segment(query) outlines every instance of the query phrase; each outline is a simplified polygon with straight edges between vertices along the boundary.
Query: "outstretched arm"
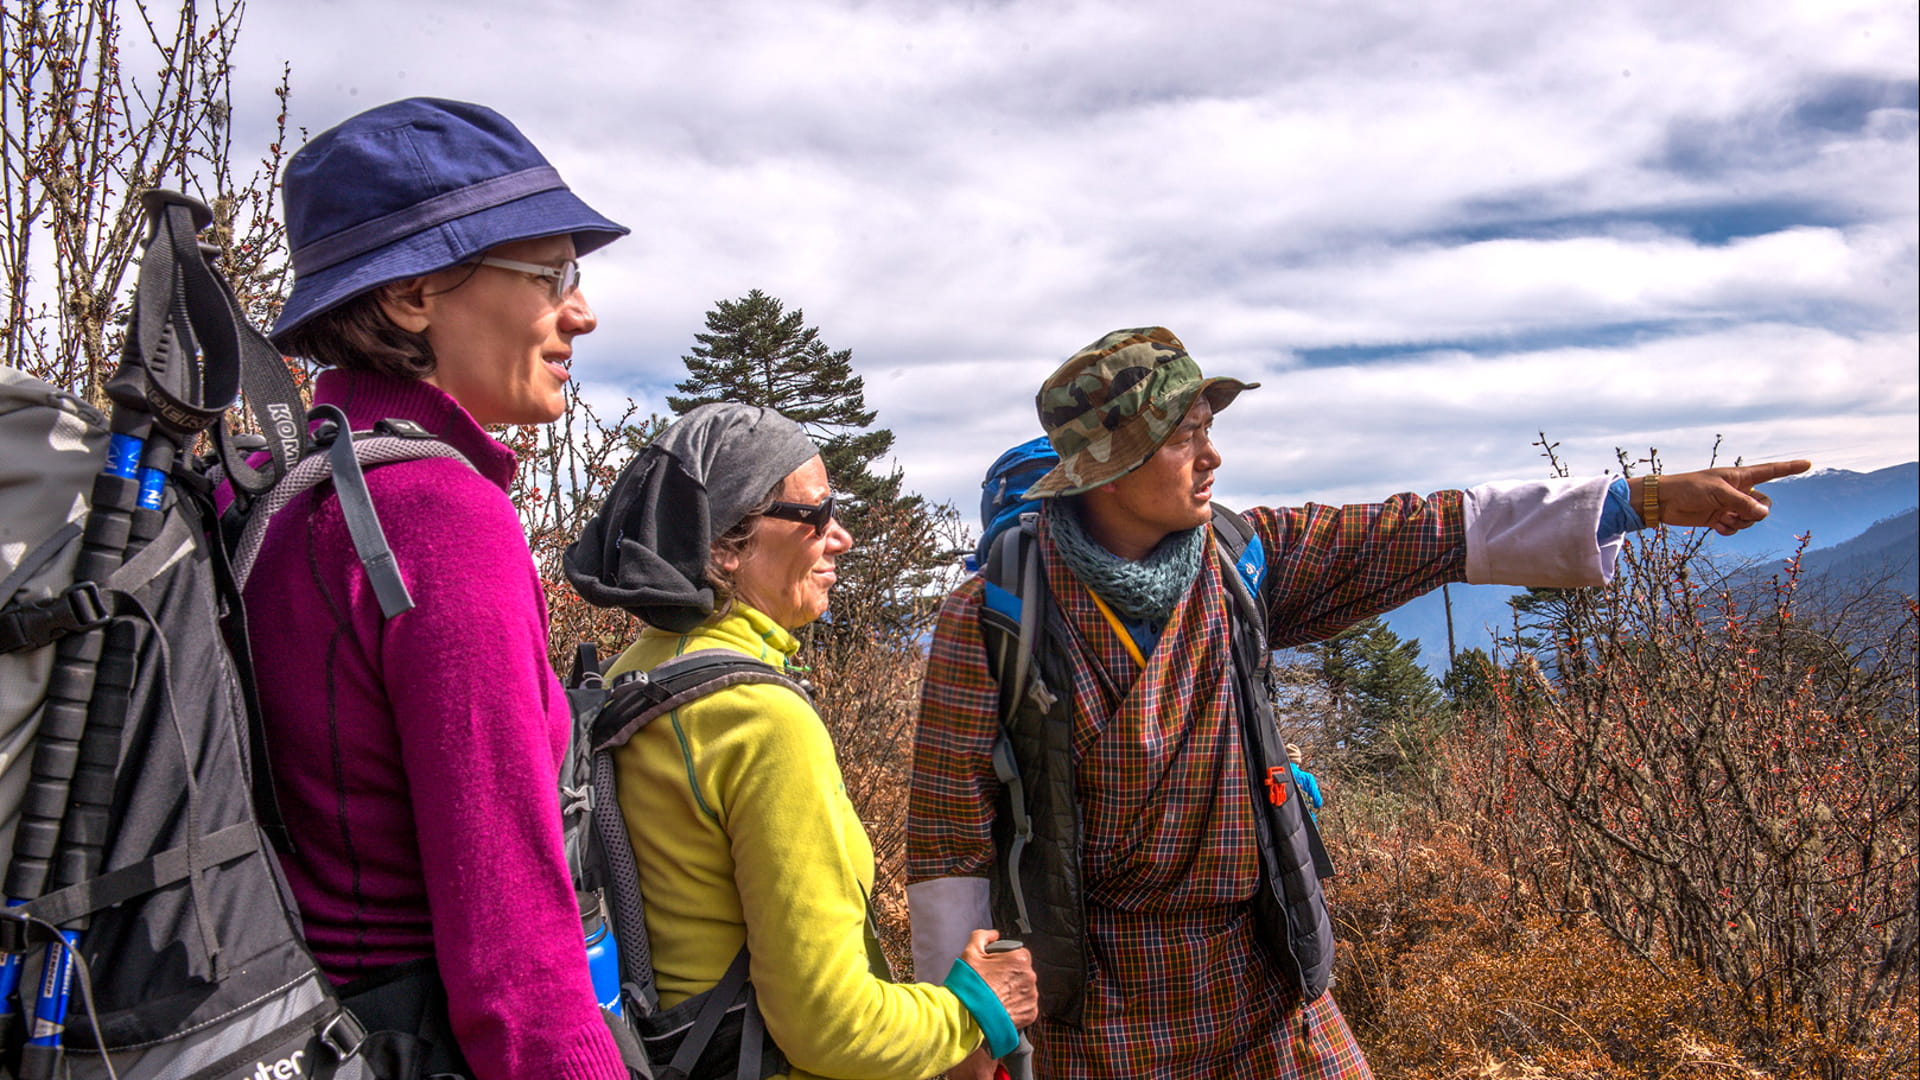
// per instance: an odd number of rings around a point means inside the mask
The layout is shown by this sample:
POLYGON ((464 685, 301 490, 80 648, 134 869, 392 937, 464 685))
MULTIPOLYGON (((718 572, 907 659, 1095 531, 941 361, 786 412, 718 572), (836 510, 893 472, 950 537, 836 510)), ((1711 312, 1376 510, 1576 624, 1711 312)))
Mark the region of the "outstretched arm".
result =
POLYGON ((1712 528, 1721 535, 1730 535, 1767 517, 1771 500, 1754 489, 1758 484, 1807 471, 1812 464, 1804 459, 1720 468, 1631 479, 1633 503, 1647 523, 1712 528), (1650 480, 1655 491, 1651 516, 1648 512, 1647 490, 1650 480))

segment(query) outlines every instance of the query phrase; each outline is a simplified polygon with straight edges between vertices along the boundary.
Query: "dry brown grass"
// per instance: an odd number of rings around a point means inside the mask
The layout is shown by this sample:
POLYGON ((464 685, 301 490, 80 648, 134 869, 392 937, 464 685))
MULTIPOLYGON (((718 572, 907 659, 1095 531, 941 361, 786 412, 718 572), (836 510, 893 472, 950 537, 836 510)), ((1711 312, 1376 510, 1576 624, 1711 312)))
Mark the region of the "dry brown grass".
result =
POLYGON ((872 901, 881 942, 897 979, 912 979, 911 941, 905 892, 905 829, 918 685, 923 659, 911 643, 866 642, 845 648, 832 666, 823 665, 814 673, 816 704, 833 738, 848 794, 865 825, 876 855, 876 880, 872 901))
POLYGON ((1912 1052, 1916 1018, 1909 1000, 1872 1044, 1844 1047, 1818 1035, 1803 1016, 1769 1026, 1748 1012, 1729 988, 1695 969, 1667 970, 1630 952, 1588 915, 1553 912, 1478 857, 1466 830, 1453 823, 1412 814, 1395 821, 1329 822, 1330 844, 1341 873, 1328 887, 1340 947, 1334 992, 1378 1075, 1403 1080, 1544 1077, 1572 1080, 1663 1080, 1685 1077, 1893 1076, 1912 1052))

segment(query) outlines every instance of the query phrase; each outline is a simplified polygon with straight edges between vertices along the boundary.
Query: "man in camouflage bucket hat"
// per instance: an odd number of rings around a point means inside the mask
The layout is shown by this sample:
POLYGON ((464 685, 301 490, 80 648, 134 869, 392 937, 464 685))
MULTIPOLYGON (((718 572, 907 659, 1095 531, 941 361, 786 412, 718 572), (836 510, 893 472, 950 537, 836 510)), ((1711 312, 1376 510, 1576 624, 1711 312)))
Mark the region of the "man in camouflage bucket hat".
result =
MULTIPOLYGON (((1211 484, 1221 459, 1209 436, 1213 415, 1253 384, 1204 377, 1172 332, 1153 328, 1115 331, 1074 355, 1045 382, 1036 401, 1045 433, 1063 460, 1028 493, 1045 497, 1037 545, 1048 613, 1035 656, 1049 694, 1024 695, 1012 731, 1064 732, 1070 775, 1021 775, 1034 829, 1019 866, 1078 866, 1080 889, 1021 875, 1045 1015, 1032 1031, 1037 1074, 1052 1079, 1370 1077, 1368 1067, 1327 988, 1333 940, 1314 858, 1297 856, 1316 842, 1283 754, 1250 777, 1254 724, 1272 724, 1259 703, 1243 709, 1241 686, 1257 686, 1234 662, 1235 610, 1226 548, 1205 543, 1214 514, 1211 484), (1043 787, 1071 807, 1048 815, 1033 793, 1043 787), (1079 957, 1050 979, 1044 956, 1079 957)), ((1624 532, 1662 523, 1736 532, 1767 514, 1753 485, 1809 467, 1789 462, 1628 480, 1578 479, 1494 484, 1344 507, 1252 508, 1241 520, 1252 529, 1239 561, 1253 570, 1271 649, 1316 642, 1449 581, 1564 587, 1599 585, 1609 578, 1624 532)), ((972 929, 1009 912, 1009 804, 993 758, 1002 730, 981 615, 988 585, 977 574, 948 597, 938 621, 923 689, 908 826, 908 870, 916 971, 944 972, 972 929)), ((992 1065, 977 1054, 948 1075, 987 1078, 992 1065)))
POLYGON ((1196 399, 1204 396, 1214 414, 1227 407, 1241 391, 1258 387, 1232 378, 1205 378, 1176 336, 1161 326, 1114 331, 1074 355, 1043 385, 1035 400, 1042 424, 1062 462, 1027 491, 1030 497, 1077 495, 1129 473, 1152 456, 1185 417, 1196 399))

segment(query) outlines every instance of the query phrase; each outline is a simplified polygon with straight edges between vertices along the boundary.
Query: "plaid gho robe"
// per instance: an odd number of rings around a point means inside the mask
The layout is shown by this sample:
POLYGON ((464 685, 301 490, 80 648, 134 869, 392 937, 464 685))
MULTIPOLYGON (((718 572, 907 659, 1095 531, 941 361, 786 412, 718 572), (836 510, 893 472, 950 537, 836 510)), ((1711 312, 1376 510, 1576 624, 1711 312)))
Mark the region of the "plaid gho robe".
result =
MULTIPOLYGON (((1211 553, 1142 671, 1053 548, 1043 516, 1040 543, 1047 583, 1078 638, 1054 644, 1070 651, 1071 694, 1078 797, 1082 818, 1090 967, 1083 1029, 1042 1021, 1033 1030, 1038 1075, 1054 1080, 1142 1078, 1351 1078, 1371 1075, 1330 993, 1304 1007, 1256 934, 1249 902, 1260 880, 1252 810, 1237 726, 1229 624, 1231 600, 1220 574, 1234 572, 1211 553)), ((1269 640, 1275 649, 1319 640, 1464 574, 1466 549, 1459 491, 1340 508, 1256 509, 1247 513, 1268 553, 1269 640)), ((940 616, 923 690, 909 818, 908 880, 987 876, 994 851, 990 829, 999 787, 989 758, 999 725, 980 624, 982 579, 976 575, 948 597, 940 616)))

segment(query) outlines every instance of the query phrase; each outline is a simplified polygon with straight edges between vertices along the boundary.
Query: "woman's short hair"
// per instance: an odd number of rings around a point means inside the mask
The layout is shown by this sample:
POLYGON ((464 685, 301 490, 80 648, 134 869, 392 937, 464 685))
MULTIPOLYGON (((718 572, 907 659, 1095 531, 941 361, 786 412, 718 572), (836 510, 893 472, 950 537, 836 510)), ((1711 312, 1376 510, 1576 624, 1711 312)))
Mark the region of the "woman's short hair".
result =
POLYGON ((284 353, 324 366, 417 379, 434 373, 437 361, 426 334, 406 330, 391 321, 380 303, 387 286, 381 286, 320 313, 283 334, 279 342, 284 353))
POLYGON ((786 481, 784 477, 749 509, 741 520, 712 543, 704 575, 714 594, 714 614, 711 618, 716 620, 730 614, 735 598, 735 585, 732 574, 720 565, 722 556, 731 555, 738 559, 744 558, 751 547, 752 534, 758 521, 784 492, 786 481))

